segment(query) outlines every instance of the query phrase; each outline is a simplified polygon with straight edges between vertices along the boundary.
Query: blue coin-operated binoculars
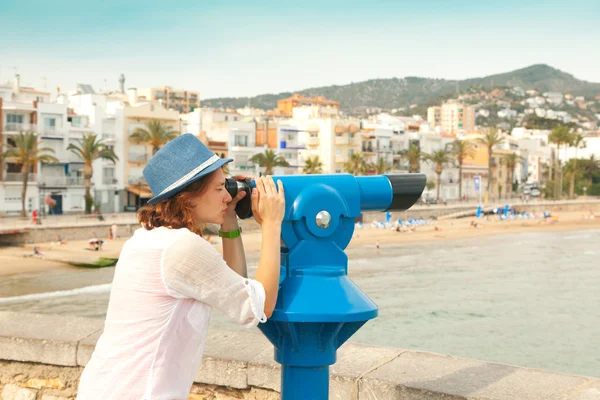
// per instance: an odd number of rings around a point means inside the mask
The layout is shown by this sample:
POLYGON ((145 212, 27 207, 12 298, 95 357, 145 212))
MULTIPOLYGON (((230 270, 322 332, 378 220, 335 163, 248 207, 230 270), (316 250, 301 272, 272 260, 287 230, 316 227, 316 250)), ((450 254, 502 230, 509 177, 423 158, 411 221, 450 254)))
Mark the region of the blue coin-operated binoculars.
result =
MULTIPOLYGON (((344 251, 353 236, 355 220, 364 211, 401 211, 410 208, 421 196, 427 178, 422 174, 412 174, 365 176, 356 177, 349 174, 274 176, 284 183, 286 206, 281 235, 281 273, 278 297, 275 309, 270 319, 259 327, 275 347, 275 360, 282 365, 282 398, 286 400, 328 399, 329 379, 329 365, 336 363, 336 350, 363 325, 378 314, 377 306, 347 276, 348 258, 344 251)), ((251 217, 250 192, 253 181, 237 182, 229 178, 226 183, 227 190, 234 196, 241 190, 247 190, 247 195, 236 210, 241 219, 251 217)))

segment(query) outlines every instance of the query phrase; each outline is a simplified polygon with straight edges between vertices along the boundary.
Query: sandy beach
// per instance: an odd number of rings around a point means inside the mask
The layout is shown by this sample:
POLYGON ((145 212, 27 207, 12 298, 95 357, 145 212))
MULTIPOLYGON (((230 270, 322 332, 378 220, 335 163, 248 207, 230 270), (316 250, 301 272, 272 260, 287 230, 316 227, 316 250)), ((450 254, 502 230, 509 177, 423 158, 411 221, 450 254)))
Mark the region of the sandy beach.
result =
MULTIPOLYGON (((383 252, 386 245, 420 242, 434 242, 464 239, 480 236, 487 236, 507 234, 516 234, 524 232, 569 231, 600 228, 600 215, 590 219, 590 212, 561 212, 554 215, 557 221, 550 218, 522 219, 499 221, 495 218, 476 220, 472 218, 452 219, 440 221, 433 221, 428 225, 419 226, 405 232, 397 232, 390 229, 366 228, 355 230, 353 239, 348 248, 372 247, 378 244, 383 252), (477 221, 477 228, 471 225, 472 221, 477 221)), ((121 248, 128 238, 119 238, 114 240, 104 239, 103 250, 95 251, 89 249, 88 239, 72 241, 62 244, 55 242, 39 243, 43 256, 32 255, 34 244, 0 248, 0 276, 48 271, 53 270, 78 268, 64 262, 92 263, 101 257, 118 258, 121 248)), ((260 251, 261 236, 260 230, 242 234, 247 255, 260 251)), ((213 236, 208 239, 221 252, 220 238, 213 236)))

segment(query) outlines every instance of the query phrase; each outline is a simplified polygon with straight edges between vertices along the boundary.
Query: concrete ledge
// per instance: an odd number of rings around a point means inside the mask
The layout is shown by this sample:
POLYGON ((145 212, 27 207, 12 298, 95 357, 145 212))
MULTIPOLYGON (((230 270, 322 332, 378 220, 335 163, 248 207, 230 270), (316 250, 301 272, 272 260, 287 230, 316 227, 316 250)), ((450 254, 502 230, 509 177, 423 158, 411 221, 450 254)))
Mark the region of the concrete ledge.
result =
MULTIPOLYGON (((552 400, 600 400, 600 379, 562 374, 435 354, 398 349, 347 343, 339 349, 337 363, 330 367, 330 399, 364 399, 377 400, 396 399, 415 400, 419 399, 552 400)), ((76 367, 87 364, 102 330, 104 320, 84 318, 0 312, 0 362, 14 361, 76 367)), ((280 367, 273 359, 273 346, 257 331, 210 330, 207 338, 202 365, 195 378, 196 383, 226 387, 244 392, 244 396, 259 391, 272 394, 280 390, 280 367)), ((260 397, 243 397, 248 399, 260 397)))
POLYGON ((487 362, 413 351, 402 353, 399 357, 364 376, 360 383, 359 398, 380 400, 401 398, 406 400, 437 398, 452 399, 484 399, 555 400, 578 399, 585 389, 599 383, 599 379, 575 376, 487 362))
POLYGON ((25 314, 10 312, 0 312, 0 359, 5 360, 34 362, 62 366, 76 366, 78 343, 103 328, 104 320, 74 317, 67 317, 51 315, 25 314))

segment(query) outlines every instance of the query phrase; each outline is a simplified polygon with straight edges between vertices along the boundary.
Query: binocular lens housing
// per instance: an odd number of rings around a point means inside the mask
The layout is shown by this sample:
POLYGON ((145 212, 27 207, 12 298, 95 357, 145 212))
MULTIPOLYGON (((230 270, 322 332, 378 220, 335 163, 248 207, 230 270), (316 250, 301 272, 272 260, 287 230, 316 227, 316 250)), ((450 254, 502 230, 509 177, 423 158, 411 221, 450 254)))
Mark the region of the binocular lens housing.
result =
MULTIPOLYGON (((403 211, 408 209, 419 199, 425 186, 426 178, 425 174, 390 174, 377 176, 361 176, 355 178, 358 185, 357 190, 361 191, 361 210, 386 211, 403 211)), ((249 178, 240 181, 230 178, 226 178, 225 187, 233 199, 240 191, 246 191, 246 196, 236 204, 236 213, 240 219, 252 218, 251 195, 252 188, 256 185, 249 178)), ((304 176, 292 175, 288 179, 306 179, 306 185, 319 183, 319 175, 308 175, 304 176)), ((276 177, 281 179, 285 185, 286 177, 276 177)), ((321 175, 323 177, 331 178, 331 176, 321 175)))

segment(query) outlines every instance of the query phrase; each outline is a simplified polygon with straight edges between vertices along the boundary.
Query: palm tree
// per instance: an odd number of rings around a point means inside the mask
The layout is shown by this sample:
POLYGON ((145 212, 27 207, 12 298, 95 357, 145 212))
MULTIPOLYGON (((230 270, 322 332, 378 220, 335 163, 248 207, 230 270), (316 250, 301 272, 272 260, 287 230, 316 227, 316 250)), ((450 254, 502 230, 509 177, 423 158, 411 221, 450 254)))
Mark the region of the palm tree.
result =
POLYGON ((21 165, 22 182, 21 199, 22 204, 21 217, 26 218, 26 213, 25 204, 29 172, 39 163, 55 163, 59 161, 52 155, 55 150, 45 147, 39 147, 37 136, 35 132, 21 132, 14 140, 14 146, 9 147, 5 152, 0 154, 2 159, 8 158, 14 159, 15 163, 21 165))
POLYGON ((420 147, 412 143, 407 150, 404 150, 399 153, 402 157, 407 159, 409 163, 409 173, 415 173, 419 172, 420 168, 420 161, 424 159, 424 156, 420 149, 420 147))
POLYGON ((586 148, 586 143, 583 136, 579 134, 573 134, 571 145, 575 148, 575 157, 573 160, 573 166, 571 167, 572 171, 570 173, 569 196, 570 198, 574 198, 575 184, 575 180, 577 172, 577 158, 578 148, 586 148))
POLYGON ((171 127, 167 126, 159 120, 153 120, 155 119, 145 122, 145 128, 138 128, 130 135, 130 139, 134 142, 139 144, 143 143, 152 146, 152 154, 154 154, 165 144, 179 135, 179 131, 174 131, 171 127))
POLYGON ((353 175, 358 175, 362 174, 366 171, 368 167, 366 162, 362 154, 362 153, 355 152, 350 155, 350 160, 344 164, 344 171, 353 175))
POLYGON ((111 161, 114 163, 119 159, 112 149, 108 147, 94 134, 86 134, 83 138, 78 140, 79 144, 70 143, 66 150, 69 150, 79 157, 84 163, 83 173, 85 190, 85 213, 90 215, 93 202, 91 194, 91 179, 93 175, 93 170, 92 163, 98 159, 103 159, 111 161))
POLYGON ((437 175, 436 196, 438 202, 440 197, 440 192, 441 176, 444 166, 453 162, 454 159, 452 151, 449 149, 442 149, 432 152, 434 153, 424 155, 424 160, 432 162, 436 165, 435 170, 437 175))
POLYGON ((523 162, 523 158, 515 153, 512 153, 504 155, 503 160, 506 164, 507 168, 507 172, 506 182, 507 196, 509 199, 512 194, 512 192, 514 177, 514 173, 516 166, 523 162))
POLYGON ((259 165, 261 167, 265 167, 265 175, 272 175, 274 168, 280 166, 289 167, 289 164, 282 155, 278 155, 272 150, 266 149, 265 153, 259 153, 252 156, 249 161, 259 165))
POLYGON ((305 162, 305 165, 303 169, 303 173, 306 174, 321 174, 323 169, 323 164, 320 160, 318 155, 317 155, 312 158, 309 157, 305 162))
POLYGON ((555 170, 559 176, 559 180, 560 181, 556 182, 556 173, 555 176, 555 198, 562 197, 562 170, 559 166, 560 163, 559 158, 560 147, 562 144, 566 145, 572 142, 572 136, 569 132, 569 127, 562 125, 564 126, 559 126, 553 129, 550 135, 548 137, 550 143, 555 143, 557 147, 556 164, 555 170))
POLYGON ((493 148, 503 142, 504 138, 499 130, 495 127, 491 127, 486 130, 481 138, 478 139, 478 142, 486 147, 488 151, 488 181, 487 183, 486 194, 489 199, 489 195, 492 179, 493 181, 491 172, 492 168, 492 158, 493 148))
POLYGON ((459 170, 459 181, 458 179, 459 187, 459 199, 462 200, 462 176, 463 178, 462 169, 463 163, 466 158, 473 158, 475 154, 475 149, 473 144, 471 141, 461 140, 456 140, 451 144, 454 155, 458 164, 459 170))
POLYGON ((392 167, 383 157, 378 157, 375 163, 370 164, 369 167, 370 169, 374 170, 376 175, 384 174, 385 173, 389 171, 392 167))
POLYGON ((598 172, 600 171, 600 159, 597 159, 593 153, 592 155, 590 155, 589 159, 583 160, 584 161, 582 169, 587 174, 588 180, 588 184, 590 187, 593 183, 593 175, 598 172))

